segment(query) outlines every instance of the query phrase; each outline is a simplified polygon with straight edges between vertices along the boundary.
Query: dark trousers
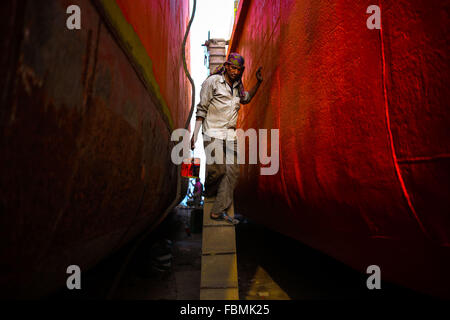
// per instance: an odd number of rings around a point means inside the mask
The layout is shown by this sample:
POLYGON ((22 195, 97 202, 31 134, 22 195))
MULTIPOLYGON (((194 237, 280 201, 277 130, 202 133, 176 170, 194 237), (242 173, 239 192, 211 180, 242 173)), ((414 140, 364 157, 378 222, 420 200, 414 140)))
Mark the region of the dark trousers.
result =
POLYGON ((233 196, 240 172, 238 163, 237 162, 237 141, 226 141, 210 137, 207 137, 203 139, 207 162, 206 167, 205 192, 207 197, 217 196, 211 211, 213 213, 220 213, 227 210, 233 202, 233 196), (222 150, 222 155, 218 154, 214 151, 210 153, 207 151, 207 147, 222 150), (226 161, 227 157, 231 163, 231 158, 233 163, 227 164, 226 161), (217 159, 221 159, 220 163, 212 163, 213 161, 218 162, 217 159), (211 141, 205 141, 209 138, 211 141))

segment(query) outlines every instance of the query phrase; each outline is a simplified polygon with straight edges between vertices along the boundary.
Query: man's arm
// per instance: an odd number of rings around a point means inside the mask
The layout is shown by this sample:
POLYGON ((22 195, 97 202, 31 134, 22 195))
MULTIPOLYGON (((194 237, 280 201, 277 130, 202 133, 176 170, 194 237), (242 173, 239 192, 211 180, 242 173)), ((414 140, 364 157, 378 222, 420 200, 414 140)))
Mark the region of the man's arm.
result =
POLYGON ((197 139, 200 128, 203 122, 206 117, 210 102, 213 97, 213 83, 211 78, 207 78, 202 85, 200 93, 200 101, 197 106, 196 119, 194 131, 191 140, 191 149, 193 150, 195 147, 195 143, 197 139))
POLYGON ((262 74, 261 76, 261 71, 262 67, 259 67, 259 68, 256 73, 257 82, 248 93, 249 93, 248 99, 245 101, 241 103, 245 104, 249 104, 253 97, 254 97, 260 86, 263 81, 262 74))
POLYGON ((202 124, 204 120, 204 118, 199 116, 197 116, 196 119, 194 131, 193 135, 191 139, 191 149, 193 150, 195 147, 196 139, 197 141, 199 131, 202 124))

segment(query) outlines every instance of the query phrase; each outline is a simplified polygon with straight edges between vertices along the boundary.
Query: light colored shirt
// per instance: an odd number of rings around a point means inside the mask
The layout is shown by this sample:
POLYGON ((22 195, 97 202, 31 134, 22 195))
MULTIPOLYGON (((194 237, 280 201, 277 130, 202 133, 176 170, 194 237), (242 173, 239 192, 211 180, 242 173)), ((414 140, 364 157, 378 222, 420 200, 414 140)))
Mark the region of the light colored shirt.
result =
POLYGON ((238 81, 234 82, 233 89, 226 82, 224 75, 218 74, 209 77, 203 82, 200 94, 200 101, 197 107, 196 117, 204 117, 202 128, 203 133, 211 137, 224 140, 236 140, 236 128, 238 113, 241 103, 245 104, 250 102, 250 94, 245 90, 245 96, 242 100, 239 95, 238 81))

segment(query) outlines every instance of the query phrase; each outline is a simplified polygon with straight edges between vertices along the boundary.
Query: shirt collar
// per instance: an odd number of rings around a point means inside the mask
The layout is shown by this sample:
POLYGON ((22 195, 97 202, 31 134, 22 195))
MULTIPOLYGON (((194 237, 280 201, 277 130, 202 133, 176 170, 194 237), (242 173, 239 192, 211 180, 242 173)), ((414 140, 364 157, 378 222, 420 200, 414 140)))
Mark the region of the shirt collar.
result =
POLYGON ((220 82, 222 83, 226 83, 224 82, 226 81, 223 73, 222 72, 220 82))

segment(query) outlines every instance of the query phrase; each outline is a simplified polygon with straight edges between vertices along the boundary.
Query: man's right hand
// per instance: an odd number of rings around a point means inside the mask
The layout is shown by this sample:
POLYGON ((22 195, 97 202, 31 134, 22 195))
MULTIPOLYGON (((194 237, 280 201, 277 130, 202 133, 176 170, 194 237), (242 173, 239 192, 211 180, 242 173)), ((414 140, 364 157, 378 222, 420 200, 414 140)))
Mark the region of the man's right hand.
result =
POLYGON ((194 150, 195 149, 195 145, 197 138, 198 137, 194 134, 191 139, 191 150, 194 150))
POLYGON ((203 117, 196 117, 195 129, 194 130, 193 135, 191 139, 191 150, 194 150, 195 148, 195 143, 196 143, 199 132, 204 119, 203 117))

